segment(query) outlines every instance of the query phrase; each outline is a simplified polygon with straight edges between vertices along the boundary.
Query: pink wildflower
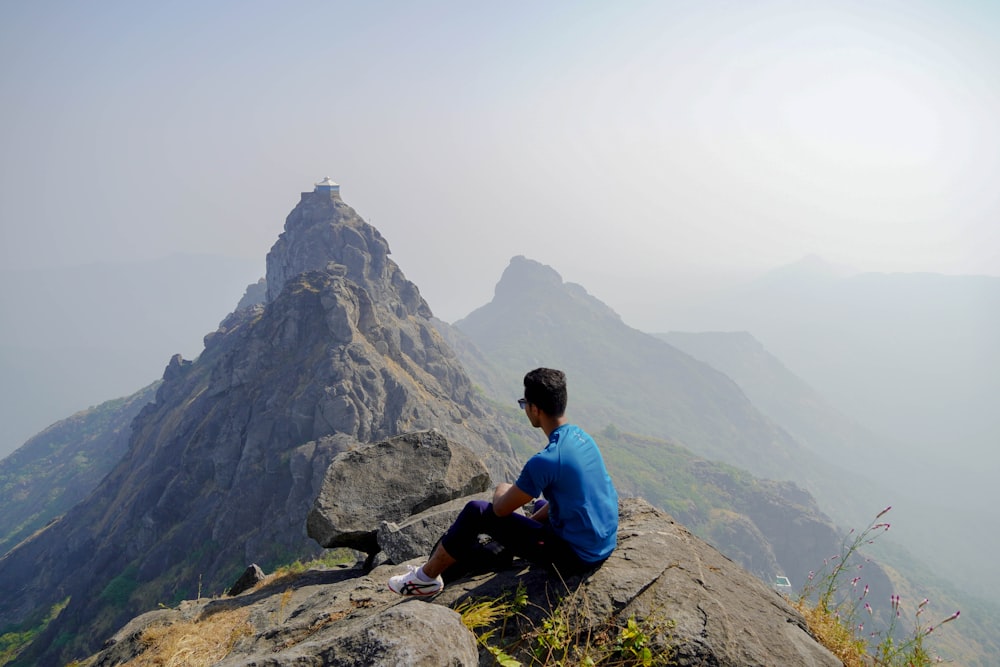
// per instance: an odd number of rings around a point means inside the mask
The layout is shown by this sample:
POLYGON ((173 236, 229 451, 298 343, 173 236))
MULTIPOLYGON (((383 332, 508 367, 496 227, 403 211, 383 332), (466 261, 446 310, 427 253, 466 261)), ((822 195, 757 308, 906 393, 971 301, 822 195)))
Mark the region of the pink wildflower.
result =
POLYGON ((890 510, 891 510, 892 506, 890 506, 892 505, 888 506, 879 513, 875 518, 876 520, 880 518, 890 510))

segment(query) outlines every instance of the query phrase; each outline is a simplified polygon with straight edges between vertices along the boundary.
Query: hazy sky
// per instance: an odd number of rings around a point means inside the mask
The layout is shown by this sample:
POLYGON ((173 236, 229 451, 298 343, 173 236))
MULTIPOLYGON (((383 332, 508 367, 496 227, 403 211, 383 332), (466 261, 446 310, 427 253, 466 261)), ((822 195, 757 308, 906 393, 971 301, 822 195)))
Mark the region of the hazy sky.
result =
POLYGON ((342 184, 343 198, 383 233, 406 276, 415 281, 437 315, 451 322, 486 302, 511 256, 523 254, 549 265, 620 311, 630 325, 656 330, 657 323, 643 316, 650 299, 692 286, 680 274, 770 268, 812 253, 864 270, 1000 274, 1000 3, 953 0, 929 2, 708 1, 594 2, 52 2, 38 1, 0 4, 0 260, 7 269, 153 258, 180 251, 260 258, 260 266, 299 195, 327 174, 342 184))

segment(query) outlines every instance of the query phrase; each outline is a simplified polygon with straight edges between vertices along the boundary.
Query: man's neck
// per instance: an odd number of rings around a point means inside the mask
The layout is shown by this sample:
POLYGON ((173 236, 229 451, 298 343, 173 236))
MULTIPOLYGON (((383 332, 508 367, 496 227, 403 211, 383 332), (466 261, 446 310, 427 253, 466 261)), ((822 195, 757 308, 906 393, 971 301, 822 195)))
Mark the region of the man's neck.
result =
POLYGON ((568 421, 565 416, 553 418, 543 414, 542 418, 540 420, 540 426, 548 439, 551 435, 558 427, 568 423, 568 421))

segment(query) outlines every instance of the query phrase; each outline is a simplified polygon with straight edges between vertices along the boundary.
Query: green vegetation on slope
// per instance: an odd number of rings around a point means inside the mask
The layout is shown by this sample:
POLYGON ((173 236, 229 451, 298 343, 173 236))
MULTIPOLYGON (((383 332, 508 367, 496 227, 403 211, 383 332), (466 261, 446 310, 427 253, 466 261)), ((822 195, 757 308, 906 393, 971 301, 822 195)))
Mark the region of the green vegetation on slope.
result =
POLYGON ((21 651, 31 643, 63 610, 69 603, 70 599, 66 598, 52 607, 42 618, 31 619, 20 626, 6 629, 0 633, 0 666, 8 664, 17 658, 21 651))
POLYGON ((108 401, 58 422, 36 436, 0 463, 0 546, 0 555, 68 510, 92 491, 103 477, 118 463, 127 448, 131 422, 142 407, 152 400, 159 382, 157 382, 128 397, 108 401))

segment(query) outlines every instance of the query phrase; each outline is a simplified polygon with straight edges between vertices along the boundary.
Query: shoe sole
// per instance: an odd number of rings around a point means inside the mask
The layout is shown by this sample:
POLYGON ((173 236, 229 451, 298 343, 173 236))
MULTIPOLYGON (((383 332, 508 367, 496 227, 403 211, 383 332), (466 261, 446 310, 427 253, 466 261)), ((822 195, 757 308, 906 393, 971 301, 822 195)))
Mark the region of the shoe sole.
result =
POLYGON ((437 594, 441 592, 443 588, 428 592, 419 592, 415 591, 411 592, 406 592, 398 591, 392 588, 391 585, 387 585, 387 588, 391 591, 399 595, 406 597, 429 597, 437 594))

